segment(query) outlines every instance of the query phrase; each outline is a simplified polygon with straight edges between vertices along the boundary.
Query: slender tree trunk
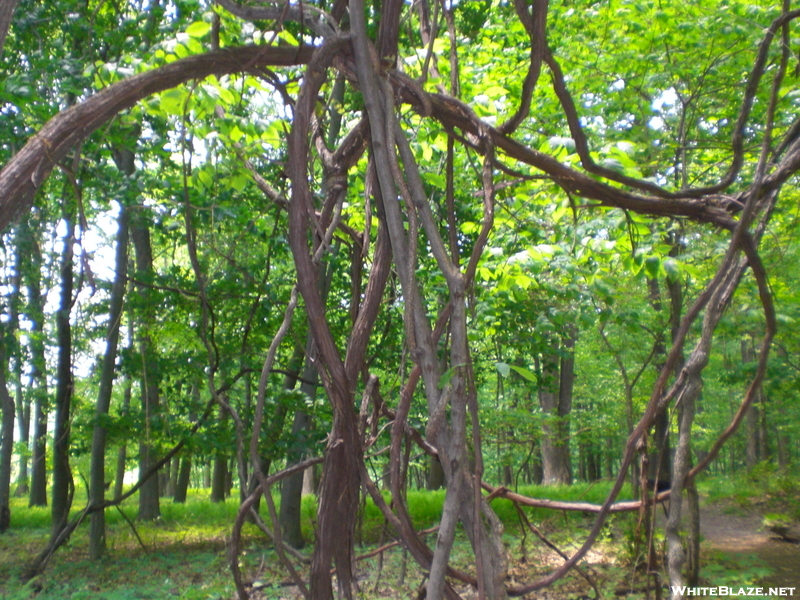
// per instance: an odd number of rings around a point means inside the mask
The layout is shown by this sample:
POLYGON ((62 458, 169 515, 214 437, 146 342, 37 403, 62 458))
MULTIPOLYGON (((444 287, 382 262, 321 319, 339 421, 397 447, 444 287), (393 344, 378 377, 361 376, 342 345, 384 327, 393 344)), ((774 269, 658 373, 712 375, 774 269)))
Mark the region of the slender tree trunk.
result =
POLYGON ((688 527, 686 544, 687 546, 686 567, 687 575, 687 585, 694 587, 699 585, 700 571, 700 516, 699 495, 694 481, 692 479, 686 487, 687 495, 687 505, 688 527))
MULTIPOLYGON (((670 429, 669 416, 669 406, 665 405, 659 409, 655 417, 652 442, 649 448, 647 478, 655 481, 666 480, 670 478, 670 451, 668 434, 670 429)), ((649 302, 656 312, 662 312, 661 290, 658 278, 648 278, 649 302)), ((662 338, 655 343, 653 362, 657 372, 661 371, 666 360, 667 348, 662 338)))
MULTIPOLYGON (((748 471, 753 469, 764 457, 760 453, 762 446, 760 435, 762 431, 760 424, 761 420, 761 391, 759 390, 755 399, 747 411, 745 432, 746 436, 746 464, 748 471)), ((741 341, 741 357, 743 365, 752 364, 756 361, 755 351, 752 344, 752 340, 748 337, 741 341)))
MULTIPOLYGON (((188 495, 188 489, 191 483, 191 477, 193 462, 193 457, 187 450, 182 455, 180 463, 180 469, 173 499, 173 503, 185 503, 188 495)), ((191 386, 191 393, 195 404, 199 404, 200 398, 199 377, 191 386)), ((190 421, 194 423, 197 419, 197 415, 190 411, 190 421)))
MULTIPOLYGON (((285 403, 280 402, 269 424, 265 429, 264 443, 265 447, 272 447, 277 443, 283 431, 288 411, 285 403)), ((283 390, 292 390, 296 387, 300 372, 304 364, 305 350, 302 345, 296 345, 286 367, 286 372, 283 383, 283 390)), ((259 465, 264 477, 269 471, 272 459, 268 456, 261 456, 259 460, 259 465)), ((247 491, 248 495, 254 491, 258 485, 259 479, 255 472, 256 465, 251 475, 247 491)), ((260 499, 253 506, 254 510, 259 511, 260 499)), ((281 510, 285 500, 281 499, 281 510)), ((314 389, 311 393, 315 393, 314 389)))
POLYGON ((15 497, 23 497, 29 493, 28 450, 30 427, 30 403, 23 392, 22 382, 24 365, 24 357, 16 334, 19 330, 19 321, 21 301, 22 270, 23 266, 22 249, 20 243, 20 226, 15 233, 13 259, 13 264, 9 265, 10 269, 9 284, 11 289, 8 300, 8 319, 5 339, 6 346, 5 350, 9 367, 9 373, 11 381, 6 381, 7 387, 13 381, 15 410, 19 435, 19 443, 25 450, 19 453, 15 497))
MULTIPOLYGON (((210 500, 215 503, 224 502, 226 495, 226 491, 228 455, 219 453, 214 457, 213 464, 213 472, 211 480, 211 489, 210 500)), ((225 411, 220 406, 219 413, 219 422, 222 423, 225 417, 225 411)))
POLYGON ((22 379, 22 371, 23 361, 18 351, 14 361, 14 378, 15 402, 19 435, 19 441, 24 450, 19 455, 17 485, 14 496, 23 497, 29 494, 30 490, 29 459, 28 451, 30 442, 30 420, 31 414, 29 397, 23 392, 22 379))
POLYGON ((180 465, 177 478, 173 500, 174 503, 185 503, 186 501, 190 480, 192 464, 192 459, 190 455, 185 455, 180 461, 180 465))
POLYGON ((784 435, 779 427, 776 427, 774 431, 774 436, 776 447, 777 460, 780 468, 786 468, 789 464, 789 458, 790 452, 787 443, 787 436, 784 435))
POLYGON ((7 35, 7 34, 13 21, 14 12, 20 0, 5 0, 0 3, 0 57, 2 54, 7 35))
MULTIPOLYGON (((284 542, 295 548, 302 548, 305 544, 301 529, 301 509, 304 474, 298 473, 283 480, 281 488, 281 498, 279 519, 284 542)), ((315 364, 317 355, 312 334, 308 333, 306 344, 304 364, 300 390, 308 398, 315 398, 317 392, 318 374, 315 364)), ((296 411, 292 427, 293 447, 288 451, 286 464, 287 468, 303 460, 305 456, 305 445, 301 439, 311 425, 311 420, 308 414, 302 411, 296 411)), ((324 303, 327 299, 332 280, 333 268, 326 269, 323 263, 318 269, 317 277, 320 296, 324 303)), ((360 279, 360 274, 353 279, 360 279)), ((356 304, 354 299, 350 304, 356 304)))
MULTIPOLYGON (((27 220, 22 220, 18 228, 17 243, 21 252, 20 269, 26 286, 28 299, 27 306, 28 317, 31 322, 31 334, 29 338, 30 363, 33 398, 33 431, 29 506, 47 506, 47 475, 46 464, 48 395, 44 335, 44 308, 45 300, 41 291, 42 258, 37 228, 32 227, 27 220)), ((30 400, 26 398, 26 404, 30 407, 30 400)))
MULTIPOLYGON (((211 486, 210 501, 215 503, 224 502, 227 496, 228 467, 229 453, 225 453, 222 449, 218 448, 212 464, 211 486)), ((228 417, 227 411, 221 406, 219 406, 217 416, 217 423, 219 430, 223 429, 228 417)))
MULTIPOLYGON (((116 247, 116 259, 115 276, 111 290, 108 325, 105 351, 102 361, 96 409, 96 422, 93 430, 90 478, 89 502, 93 505, 100 505, 105 499, 105 488, 106 429, 102 423, 109 413, 115 377, 117 353, 127 276, 128 254, 128 210, 123 204, 118 217, 118 229, 116 247)), ((90 559, 98 560, 106 553, 105 514, 103 508, 92 513, 90 519, 89 550, 90 559)))
POLYGON ((437 490, 443 488, 445 483, 444 471, 438 457, 431 456, 428 460, 428 474, 426 480, 426 489, 431 490, 437 490))
MULTIPOLYGON (((117 457, 114 484, 114 497, 116 498, 121 496, 123 492, 125 475, 127 468, 127 443, 123 443, 118 450, 117 457)), ((123 394, 123 399, 122 412, 129 412, 132 394, 132 383, 128 375, 126 375, 123 394)))
POLYGON ((175 455, 170 462, 169 479, 167 483, 165 496, 174 497, 176 493, 180 469, 181 467, 181 460, 179 455, 175 455))
MULTIPOLYGON (((279 519, 284 542, 295 548, 303 548, 305 544, 301 529, 301 509, 304 475, 304 471, 283 479, 281 490, 281 497, 279 519)), ((309 415, 302 411, 296 411, 292 427, 293 446, 287 457, 287 468, 303 460, 305 453, 305 449, 301 439, 306 431, 310 428, 311 420, 309 415)))
MULTIPOLYGON (((136 290, 145 307, 138 329, 139 335, 139 349, 143 368, 140 387, 141 395, 141 407, 145 429, 139 445, 139 465, 140 475, 144 473, 158 460, 155 445, 153 426, 159 414, 159 385, 160 381, 155 351, 149 331, 150 325, 150 291, 145 285, 139 285, 136 290)), ((144 215, 132 215, 130 232, 130 236, 134 246, 136 261, 137 276, 147 279, 153 277, 153 260, 149 229, 144 215)), ((160 516, 158 476, 153 476, 146 481, 139 490, 139 507, 138 518, 142 520, 153 520, 160 516)), ((129 159, 133 161, 132 152, 129 159)))
MULTIPOLYGON (((125 475, 127 470, 128 450, 128 443, 126 439, 118 449, 114 483, 114 498, 120 497, 123 493, 125 475)), ((128 323, 127 328, 127 351, 130 356, 135 356, 135 322, 132 309, 129 302, 126 313, 128 323)), ((126 373, 124 381, 122 406, 120 411, 124 414, 129 414, 131 405, 133 383, 130 374, 126 373)), ((134 269, 131 254, 129 249, 127 271, 131 273, 134 269)), ((132 279, 129 279, 127 287, 127 293, 130 298, 134 289, 132 279)), ((130 233, 128 232, 129 243, 130 241, 130 233)))
MULTIPOLYGON (((280 524, 284 542, 295 548, 302 548, 305 544, 301 529, 301 508, 304 474, 300 472, 283 480, 281 488, 281 499, 279 513, 280 524)), ((296 411, 292 427, 292 446, 288 451, 286 464, 287 468, 303 460, 306 451, 305 444, 302 439, 310 426, 311 420, 308 414, 302 411, 296 411)), ((313 340, 309 334, 306 346, 306 354, 300 389, 303 394, 310 398, 315 399, 318 377, 314 362, 316 355, 314 349, 313 340)))
POLYGON ((72 362, 72 335, 70 319, 74 281, 73 270, 74 221, 71 209, 65 205, 63 216, 65 227, 60 271, 61 287, 59 309, 56 315, 57 343, 58 347, 57 358, 53 457, 52 518, 53 536, 57 535, 66 524, 70 508, 73 483, 69 461, 70 431, 73 385, 72 362))
POLYGON ((46 398, 42 397, 41 384, 38 383, 39 377, 37 377, 34 392, 36 396, 34 403, 33 434, 31 464, 31 480, 29 502, 30 507, 47 505, 47 481, 46 458, 47 430, 47 415, 45 409, 46 398))
POLYGON ((762 388, 759 392, 757 400, 760 409, 759 430, 758 438, 759 444, 759 455, 761 460, 769 460, 774 457, 771 451, 769 431, 767 415, 767 405, 768 397, 766 391, 762 388))
MULTIPOLYGON (((685 477, 691 466, 691 428, 694 417, 696 399, 702 387, 702 383, 698 371, 697 376, 688 383, 682 395, 679 422, 679 437, 673 467, 673 472, 669 514, 665 528, 665 535, 667 542, 667 563, 670 585, 675 586, 683 585, 684 580, 682 570, 686 559, 686 555, 680 535, 682 508, 682 497, 685 477)), ((673 600, 681 595, 672 593, 673 600)))
POLYGON ((8 393, 6 377, 7 349, 8 335, 7 337, 6 326, 1 326, 0 331, 0 408, 2 412, 2 426, 0 430, 0 534, 5 532, 9 528, 11 519, 10 501, 11 481, 11 471, 13 452, 15 410, 13 397, 8 393))

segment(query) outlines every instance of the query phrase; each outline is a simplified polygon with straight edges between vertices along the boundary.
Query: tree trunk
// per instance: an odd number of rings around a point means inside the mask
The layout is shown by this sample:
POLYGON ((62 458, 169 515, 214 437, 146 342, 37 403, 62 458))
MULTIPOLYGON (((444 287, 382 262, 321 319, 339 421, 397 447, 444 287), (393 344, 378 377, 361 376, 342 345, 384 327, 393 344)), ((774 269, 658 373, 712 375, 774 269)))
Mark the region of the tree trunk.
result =
POLYGON ((302 495, 316 495, 317 491, 317 483, 316 466, 311 466, 304 471, 303 476, 303 480, 302 495))
POLYGON ((57 354, 55 408, 53 456, 52 519, 53 536, 58 535, 67 523, 71 501, 71 493, 73 482, 69 461, 70 431, 73 388, 72 359, 72 335, 70 319, 74 283, 73 270, 73 246, 75 242, 74 232, 75 226, 72 211, 65 202, 62 218, 65 224, 60 271, 61 287, 59 309, 56 315, 57 342, 58 348, 57 354))
MULTIPOLYGON (((19 225, 15 233, 14 259, 9 280, 11 292, 8 304, 9 310, 8 333, 6 337, 6 354, 10 356, 9 369, 14 386, 14 398, 16 410, 17 428, 19 435, 19 443, 25 450, 19 453, 17 483, 14 495, 18 497, 23 497, 29 494, 29 456, 27 451, 29 447, 30 437, 30 397, 24 393, 22 384, 24 367, 24 358, 21 346, 15 334, 20 330, 19 321, 22 298, 21 293, 23 261, 23 252, 20 241, 23 236, 22 230, 23 226, 19 225)), ((23 219, 26 228, 28 220, 23 219)))
MULTIPOLYGON (((108 416, 110 407, 116 370, 116 362, 125 291, 127 282, 128 248, 128 230, 129 212, 125 206, 121 205, 118 217, 115 275, 111 291, 105 351, 102 360, 96 407, 96 421, 93 431, 91 456, 89 500, 90 505, 100 505, 105 499, 106 482, 105 477, 106 439, 107 431, 102 421, 108 416)), ((99 509, 90 515, 89 552, 90 560, 99 560, 106 552, 105 509, 99 509)))
POLYGON ((779 426, 774 429, 774 435, 778 465, 781 468, 786 468, 789 464, 789 457, 790 453, 787 442, 787 436, 783 434, 779 426))
POLYGON ((426 480, 426 490, 437 490, 443 488, 445 483, 444 471, 438 457, 432 456, 428 458, 428 472, 426 480))
MULTIPOLYGON (((211 479, 211 488, 210 501, 214 503, 224 502, 226 497, 228 476, 227 469, 228 457, 218 453, 214 458, 213 463, 213 473, 211 479)), ((224 410, 220 408, 220 414, 224 410)))
MULTIPOLYGON (((296 473, 282 481, 279 519, 284 542, 295 548, 302 548, 305 544, 301 529, 301 509, 304 473, 296 473)), ((312 334, 309 332, 306 343, 303 372, 300 390, 305 396, 312 399, 316 397, 319 377, 315 364, 317 355, 312 334)), ((296 411, 292 428, 292 446, 287 455, 286 464, 287 468, 303 460, 305 453, 305 445, 302 438, 311 425, 311 419, 304 411, 296 411)), ((323 303, 327 300, 333 274, 333 268, 326 268, 323 263, 317 270, 317 278, 319 293, 323 303)))
MULTIPOLYGON (((745 432, 746 436, 746 464, 748 471, 752 470, 764 457, 760 453, 762 446, 760 436, 762 432, 761 424, 761 411, 760 409, 761 391, 759 390, 753 402, 747 411, 745 432)), ((756 361, 755 351, 753 347, 751 338, 747 337, 741 341, 741 357, 743 366, 752 364, 756 361)))
POLYGON ((192 459, 190 455, 185 455, 181 460, 173 500, 174 503, 185 503, 186 501, 190 480, 192 463, 192 459))
MULTIPOLYGON (((139 347, 143 368, 142 378, 140 383, 141 405, 145 430, 139 445, 139 470, 141 476, 158 460, 155 445, 153 426, 159 414, 159 386, 160 380, 155 352, 149 331, 151 325, 150 304, 148 300, 151 294, 147 286, 137 285, 137 292, 145 308, 138 326, 139 340, 139 347)), ((137 276, 147 280, 153 277, 153 261, 150 234, 144 215, 132 215, 130 233, 135 251, 137 276)), ((139 505, 138 518, 142 520, 153 520, 160 516, 158 476, 152 476, 139 489, 139 505)), ((132 152, 128 159, 133 160, 132 152)))
MULTIPOLYGON (((286 403, 279 403, 268 426, 265 429, 263 445, 268 448, 277 444, 283 432, 288 410, 286 403)), ((304 346, 296 344, 287 365, 283 385, 283 390, 292 390, 296 387, 300 372, 303 367, 306 354, 304 346)), ((270 456, 260 456, 257 465, 254 464, 247 490, 247 495, 253 492, 259 484, 259 476, 255 473, 255 469, 260 467, 261 474, 265 476, 269 471, 272 459, 270 456)), ((254 511, 259 511, 260 497, 253 506, 254 511)), ((312 389, 307 393, 314 394, 316 389, 312 389)), ((281 509, 285 501, 281 498, 281 509)), ((279 522, 282 520, 279 515, 279 522)))
POLYGON ((687 538, 686 542, 687 546, 687 555, 686 560, 687 570, 687 585, 694 587, 699 585, 700 577, 700 516, 699 495, 694 481, 692 479, 686 487, 687 495, 687 505, 688 527, 687 538))
POLYGON ((353 410, 351 418, 342 418, 335 413, 331 436, 326 450, 319 499, 319 508, 317 516, 318 534, 311 565, 310 586, 312 598, 334 598, 330 570, 333 562, 339 582, 339 596, 352 600, 351 582, 354 576, 353 549, 356 519, 359 503, 361 482, 359 465, 361 444, 356 426, 357 416, 353 410))
MULTIPOLYGON (((301 529, 301 508, 304 474, 300 472, 283 480, 281 488, 281 497, 279 513, 279 520, 284 542, 295 548, 302 548, 305 544, 301 529)), ((302 411, 296 411, 292 427, 292 445, 287 454, 286 464, 287 468, 303 460, 306 450, 303 438, 306 431, 310 428, 311 420, 308 414, 302 411)), ((313 344, 313 339, 309 335, 306 346, 306 354, 300 390, 305 396, 312 399, 316 397, 316 391, 318 376, 314 363, 316 355, 313 344)))
MULTIPOLYGON (((283 480, 281 488, 281 497, 279 513, 279 518, 283 541, 294 548, 303 548, 305 544, 301 529, 301 508, 304 477, 304 472, 299 472, 283 480)), ((301 439, 310 426, 311 420, 308 414, 302 411, 296 411, 292 427, 293 446, 287 454, 287 468, 303 460, 305 449, 301 439)), ((309 362, 309 366, 313 371, 313 366, 309 362)), ((304 370, 304 374, 308 372, 304 370)))
POLYGON ((181 465, 181 460, 179 455, 177 455, 172 458, 170 465, 170 475, 166 490, 166 496, 175 498, 181 465))
POLYGON ((34 410, 29 506, 47 506, 47 478, 46 461, 48 396, 44 335, 44 305, 46 300, 41 293, 42 258, 37 229, 30 226, 27 220, 22 220, 18 229, 18 241, 21 251, 21 269, 28 296, 27 311, 31 324, 31 333, 29 339, 30 363, 34 410))
MULTIPOLYGON (((669 405, 664 405, 658 411, 655 417, 652 441, 649 445, 647 478, 654 481, 667 480, 671 477, 669 435, 670 424, 669 417, 669 405)), ((661 291, 658 278, 650 277, 647 280, 649 292, 649 302, 656 312, 662 312, 661 291)), ((658 339, 655 344, 653 362, 657 372, 661 371, 666 361, 667 349, 663 339, 658 339)), ((677 315, 670 313, 670 323, 680 322, 680 312, 677 315)), ((675 288, 668 288, 672 297, 675 288)), ((672 302, 670 306, 674 309, 676 303, 672 302)), ((679 285, 676 292, 680 293, 679 285)), ((680 311, 680 303, 677 310, 680 311)), ((674 330, 672 335, 674 339, 674 330)))
MULTIPOLYGON (((116 467, 115 471, 114 488, 114 499, 119 497, 123 494, 124 481, 127 468, 127 443, 123 443, 118 450, 116 467)), ((132 384, 129 376, 126 375, 124 387, 122 412, 129 412, 132 394, 132 384)), ((132 343, 128 348, 132 350, 132 343)))
POLYGON ((544 473, 543 485, 568 485, 572 483, 571 462, 569 440, 569 415, 571 411, 574 374, 574 356, 575 332, 563 340, 563 354, 559 359, 559 343, 555 343, 548 354, 542 360, 541 372, 542 384, 539 389, 539 397, 540 405, 545 416, 541 449, 544 473))
POLYGON ((759 447, 759 455, 761 460, 771 460, 773 455, 770 449, 770 439, 767 415, 767 405, 768 397, 766 392, 762 387, 759 391, 758 397, 756 400, 760 408, 759 431, 758 435, 759 447))
MULTIPOLYGON (((223 449, 217 448, 212 463, 211 484, 210 501, 214 503, 224 502, 227 496, 228 464, 229 454, 224 453, 223 449)), ((217 414, 217 427, 222 430, 229 415, 222 406, 219 406, 217 414)))
POLYGON ((30 443, 30 419, 31 415, 29 398, 23 393, 22 380, 22 359, 18 352, 14 362, 14 376, 15 402, 19 435, 19 442, 25 450, 19 454, 17 485, 14 495, 18 497, 24 497, 30 493, 29 456, 27 451, 30 443))
POLYGON ((8 336, 6 334, 6 326, 1 326, 0 331, 0 408, 2 412, 2 426, 0 433, 0 533, 4 533, 10 527, 11 513, 10 509, 11 471, 13 452, 15 410, 13 397, 8 393, 6 377, 7 347, 8 336))
POLYGON ((7 34, 13 21, 14 12, 20 0, 4 0, 0 5, 0 57, 2 54, 7 34))
POLYGON ((33 434, 31 464, 31 478, 29 502, 29 507, 47 506, 47 481, 46 458, 47 426, 47 415, 45 411, 45 400, 41 396, 39 385, 35 385, 34 390, 36 397, 34 402, 33 434))

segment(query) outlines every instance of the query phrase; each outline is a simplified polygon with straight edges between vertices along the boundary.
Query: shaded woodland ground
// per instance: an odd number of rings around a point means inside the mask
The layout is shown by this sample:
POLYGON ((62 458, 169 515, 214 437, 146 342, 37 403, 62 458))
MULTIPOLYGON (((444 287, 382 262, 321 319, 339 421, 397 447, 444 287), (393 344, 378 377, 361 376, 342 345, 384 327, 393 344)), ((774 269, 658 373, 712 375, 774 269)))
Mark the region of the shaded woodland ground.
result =
MULTIPOLYGON (((212 599, 235 597, 229 571, 230 523, 237 509, 234 501, 214 505, 203 499, 203 491, 195 491, 185 506, 165 504, 163 518, 155 523, 135 523, 136 533, 121 517, 110 514, 109 556, 101 562, 89 561, 86 526, 76 531, 70 543, 52 561, 47 571, 24 586, 18 579, 25 563, 42 548, 48 537, 47 515, 40 509, 19 509, 23 522, 0 537, 0 599, 158 599, 163 598, 212 599)), ((800 587, 800 545, 780 541, 763 528, 763 514, 796 511, 799 496, 764 488, 732 496, 721 493, 703 493, 702 522, 702 585, 751 585, 800 587)), ((525 598, 561 599, 605 597, 646 598, 647 593, 631 564, 636 514, 619 514, 610 519, 603 536, 579 568, 553 587, 528 594, 525 598)), ((356 555, 364 557, 357 565, 358 598, 374 600, 408 598, 407 591, 424 582, 424 574, 399 547, 386 547, 392 538, 373 506, 364 513, 356 555)), ((283 572, 273 550, 255 527, 246 527, 241 562, 252 598, 267 600, 292 600, 302 597, 283 572)), ((509 584, 545 574, 562 562, 531 530, 521 529, 508 502, 496 501, 507 528, 504 540, 510 555, 509 584)), ((564 552, 573 552, 581 530, 591 522, 587 515, 537 510, 526 510, 533 526, 564 552)), ((416 525, 423 529, 434 523, 442 493, 419 492, 409 500, 416 525)), ((458 535, 453 563, 468 571, 473 566, 465 536, 458 535)), ((308 535, 312 534, 314 509, 313 497, 304 498, 304 526, 308 535)), ((592 499, 603 491, 577 485, 572 498, 592 499)), ((477 598, 477 592, 468 586, 456 587, 464 599, 477 598)), ((663 528, 663 510, 658 510, 657 523, 663 528)), ((800 531, 795 519, 792 531, 800 531)))
MULTIPOLYGON (((702 513, 701 529, 705 542, 707 553, 719 552, 743 563, 763 561, 764 566, 774 571, 761 580, 764 585, 786 587, 796 587, 796 594, 800 589, 800 545, 787 542, 763 528, 763 516, 754 511, 723 504, 704 506, 702 513), (758 560, 750 560, 754 555, 758 560)), ((795 524, 794 533, 798 530, 795 524)))

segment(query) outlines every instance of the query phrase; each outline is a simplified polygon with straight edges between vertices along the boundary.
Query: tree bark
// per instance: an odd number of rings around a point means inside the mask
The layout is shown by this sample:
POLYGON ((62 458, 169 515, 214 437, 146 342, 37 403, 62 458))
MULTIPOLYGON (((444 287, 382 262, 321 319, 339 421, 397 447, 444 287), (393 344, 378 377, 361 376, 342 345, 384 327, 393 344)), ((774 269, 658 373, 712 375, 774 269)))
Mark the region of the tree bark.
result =
MULTIPOLYGON (((301 509, 304 475, 301 471, 282 480, 279 516, 280 524, 284 542, 295 548, 302 548, 305 544, 301 529, 301 509)), ((306 452, 305 444, 301 438, 311 425, 310 415, 302 411, 296 411, 292 427, 292 446, 287 454, 286 467, 288 468, 302 461, 306 452)), ((306 344, 305 358, 300 390, 307 398, 315 399, 317 391, 318 374, 314 364, 316 354, 312 336, 309 334, 306 344)), ((321 277, 321 290, 325 295, 327 288, 324 282, 324 277, 321 277)))
MULTIPOLYGON (((118 228, 116 244, 115 275, 111 291, 105 351, 103 355, 95 414, 97 419, 94 426, 91 453, 89 503, 96 505, 101 504, 105 498, 106 428, 103 423, 109 412, 115 378, 117 353, 123 309, 123 304, 127 281, 129 210, 121 204, 118 219, 118 228)), ((89 553, 91 560, 99 560, 106 552, 105 511, 101 509, 93 512, 90 518, 89 553)))
MULTIPOLYGON (((140 474, 144 474, 158 459, 155 448, 153 426, 159 414, 159 387, 160 381, 155 349, 149 331, 151 326, 149 308, 150 291, 148 287, 140 284, 136 287, 145 307, 137 329, 139 336, 139 349, 143 370, 140 386, 142 414, 145 430, 139 445, 139 464, 140 474)), ((137 276, 147 280, 153 277, 153 259, 149 228, 143 214, 131 215, 130 236, 134 246, 136 263, 137 276)), ((139 490, 139 505, 138 518, 142 520, 154 520, 160 516, 158 476, 153 476, 146 481, 139 490)))
POLYGON ((13 21, 14 12, 20 0, 5 0, 0 3, 0 57, 2 54, 7 35, 7 34, 13 21))
POLYGON ((569 439, 569 416, 571 411, 574 374, 574 356, 575 332, 563 338, 563 347, 555 341, 547 355, 542 358, 541 374, 542 384, 539 389, 539 402, 545 417, 541 449, 544 474, 543 485, 569 485, 572 481, 572 474, 569 439))
POLYGON ((7 324, 0 327, 0 408, 2 412, 2 426, 0 430, 0 534, 4 533, 10 526, 11 516, 10 504, 11 480, 11 471, 13 452, 15 410, 13 397, 8 392, 6 376, 7 352, 7 345, 8 337, 6 333, 7 324))
POLYGON ((437 490, 443 488, 445 483, 444 478, 444 472, 441 463, 437 457, 432 456, 428 458, 428 471, 426 481, 426 489, 431 490, 437 490))
POLYGON ((187 454, 180 461, 180 466, 173 499, 173 503, 185 503, 186 501, 190 480, 192 464, 192 460, 191 456, 187 454))
MULTIPOLYGON (((763 431, 761 425, 761 406, 762 392, 759 388, 753 401, 746 414, 746 425, 745 429, 746 439, 746 453, 745 451, 746 464, 748 471, 752 470, 765 457, 762 453, 763 445, 761 438, 763 431)), ((748 336, 741 340, 741 354, 742 366, 753 365, 756 360, 755 350, 751 338, 748 336)))
MULTIPOLYGON (((29 506, 47 506, 47 472, 46 467, 48 395, 44 335, 44 309, 45 299, 42 294, 41 283, 42 256, 38 236, 38 228, 30 226, 29 217, 20 222, 17 232, 17 241, 21 255, 20 268, 23 281, 27 290, 27 313, 31 323, 31 334, 29 338, 29 344, 33 402, 33 430, 29 506)), ((30 408, 30 398, 25 402, 30 408)))
POLYGON ((74 231, 75 227, 73 210, 65 201, 62 217, 65 224, 60 270, 61 287, 59 309, 56 315, 57 342, 58 348, 57 354, 54 435, 53 462, 52 513, 52 533, 55 538, 67 524, 71 500, 73 483, 69 460, 70 432, 73 386, 72 361, 72 333, 70 319, 74 283, 73 248, 75 241, 74 231))
MULTIPOLYGON (((279 518, 283 541, 290 546, 299 549, 305 547, 305 540, 302 534, 301 525, 301 509, 304 475, 303 471, 283 479, 281 487, 281 499, 279 513, 279 518)), ((287 469, 303 460, 306 448, 301 439, 310 426, 311 420, 308 414, 302 411, 296 411, 292 427, 293 448, 289 450, 286 463, 287 469)), ((308 363, 312 373, 316 373, 312 365, 308 363)), ((304 369, 304 375, 310 372, 304 369)))
MULTIPOLYGON (((211 483, 210 501, 214 503, 224 502, 227 495, 227 485, 228 471, 227 466, 229 457, 218 450, 213 460, 211 483)), ((226 415, 225 410, 220 406, 218 414, 218 423, 223 425, 226 415)))

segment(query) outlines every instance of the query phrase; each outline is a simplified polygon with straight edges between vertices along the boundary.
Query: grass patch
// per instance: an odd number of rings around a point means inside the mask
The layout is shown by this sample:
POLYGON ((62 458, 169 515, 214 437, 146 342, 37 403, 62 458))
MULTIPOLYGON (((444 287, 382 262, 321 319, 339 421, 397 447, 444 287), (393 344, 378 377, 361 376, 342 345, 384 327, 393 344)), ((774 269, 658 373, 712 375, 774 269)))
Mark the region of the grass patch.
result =
MULTIPOLYGON (((208 490, 191 490, 186 504, 175 504, 166 498, 161 501, 162 518, 154 522, 135 522, 136 530, 146 547, 142 548, 125 519, 113 508, 106 511, 108 558, 95 562, 88 560, 88 521, 76 530, 69 544, 55 554, 45 574, 23 585, 18 578, 30 560, 46 546, 50 531, 50 508, 27 508, 25 499, 13 499, 11 529, 0 537, 0 598, 19 600, 36 597, 45 600, 90 598, 111 600, 161 598, 231 598, 234 594, 228 563, 230 530, 238 509, 238 492, 224 503, 212 503, 207 498, 208 490)), ((269 543, 255 526, 247 524, 244 528, 242 566, 248 578, 264 583, 263 598, 288 598, 286 590, 277 584, 287 578, 269 543)), ((376 576, 378 558, 359 563, 358 569, 374 578, 374 593, 367 593, 364 598, 399 598, 390 593, 406 575, 412 588, 421 581, 422 575, 411 560, 398 549, 386 555, 381 578, 376 576)), ((580 514, 526 508, 529 519, 542 528, 553 540, 571 550, 592 517, 580 514)), ((506 527, 506 542, 513 560, 522 553, 526 572, 538 563, 538 541, 529 533, 523 538, 516 512, 509 501, 498 499, 492 503, 506 527)), ((610 488, 610 483, 602 482, 594 485, 582 484, 560 487, 521 487, 519 493, 533 497, 601 503, 610 488)), ((432 492, 411 490, 406 497, 415 527, 422 529, 438 524, 445 496, 444 490, 432 492)), ((363 545, 357 552, 365 552, 373 545, 391 540, 393 533, 386 528, 383 515, 369 499, 363 506, 358 538, 363 545)), ((305 496, 302 507, 302 530, 308 541, 314 538, 317 502, 315 496, 305 496)), ((453 558, 453 563, 472 571, 474 559, 463 531, 459 532, 453 558)), ((129 518, 135 519, 137 506, 135 496, 121 507, 129 518)), ((75 506, 81 507, 85 501, 84 494, 76 494, 75 506)), ((269 524, 268 512, 262 501, 261 514, 269 524)), ((612 527, 618 528, 619 521, 615 515, 612 527)), ((277 507, 280 498, 273 497, 277 507)))
POLYGON ((749 472, 726 476, 719 476, 704 478, 698 484, 698 488, 709 503, 728 505, 731 509, 750 510, 757 509, 762 512, 775 512, 784 513, 800 521, 800 481, 796 474, 781 469, 770 463, 760 463, 749 472))

